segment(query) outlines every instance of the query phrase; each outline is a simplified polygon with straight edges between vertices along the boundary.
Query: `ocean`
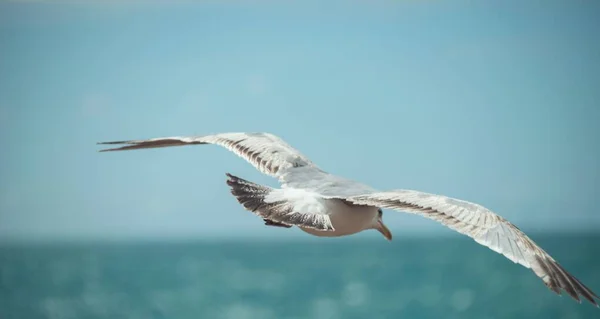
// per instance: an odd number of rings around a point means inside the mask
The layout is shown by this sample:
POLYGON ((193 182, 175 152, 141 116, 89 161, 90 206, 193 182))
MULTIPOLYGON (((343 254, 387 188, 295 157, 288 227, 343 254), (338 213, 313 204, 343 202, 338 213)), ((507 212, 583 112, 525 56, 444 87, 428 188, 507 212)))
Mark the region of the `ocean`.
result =
MULTIPOLYGON (((300 240, 215 240, 180 242, 132 242, 29 244, 4 244, 0 246, 0 319, 53 319, 130 318, 135 319, 172 318, 207 318, 211 319, 282 318, 346 319, 359 318, 472 318, 481 319, 504 318, 552 318, 571 319, 600 318, 600 310, 585 301, 579 304, 566 295, 561 297, 548 290, 534 273, 466 237, 458 235, 450 237, 412 238, 397 237, 390 243, 383 239, 323 238, 300 240)), ((532 238, 559 261, 565 268, 595 292, 600 294, 600 234, 573 235, 533 234, 532 238)))

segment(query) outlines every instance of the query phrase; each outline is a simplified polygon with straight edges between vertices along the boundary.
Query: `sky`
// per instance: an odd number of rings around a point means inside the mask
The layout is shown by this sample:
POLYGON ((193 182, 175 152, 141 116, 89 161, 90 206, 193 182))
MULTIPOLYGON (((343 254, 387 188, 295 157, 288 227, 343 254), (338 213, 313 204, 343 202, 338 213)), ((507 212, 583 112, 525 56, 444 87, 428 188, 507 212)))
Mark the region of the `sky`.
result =
MULTIPOLYGON (((196 146, 124 152, 99 153, 95 142, 228 132, 269 132, 280 136, 328 172, 360 181, 382 190, 411 189, 474 201, 505 217, 526 232, 600 230, 600 213, 596 204, 600 194, 600 41, 596 41, 600 25, 600 3, 593 1, 495 1, 301 1, 93 2, 12 1, 0 3, 0 238, 7 239, 266 237, 288 238, 307 235, 296 229, 266 228, 261 219, 242 208, 228 191, 225 172, 276 188, 277 181, 260 173, 240 158, 217 146, 196 146)), ((423 217, 386 210, 383 217, 394 235, 447 235, 453 232, 423 217)), ((374 230, 358 236, 380 237, 374 230)))

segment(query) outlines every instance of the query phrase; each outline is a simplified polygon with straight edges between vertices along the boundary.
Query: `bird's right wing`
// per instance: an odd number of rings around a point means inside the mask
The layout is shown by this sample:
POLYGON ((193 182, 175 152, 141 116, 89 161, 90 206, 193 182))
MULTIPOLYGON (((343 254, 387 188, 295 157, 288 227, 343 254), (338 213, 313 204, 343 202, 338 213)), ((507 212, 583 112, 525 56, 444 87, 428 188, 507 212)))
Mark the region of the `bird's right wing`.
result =
POLYGON ((266 133, 223 133, 219 134, 189 137, 166 137, 141 140, 136 140, 105 142, 101 142, 97 144, 125 144, 125 146, 114 148, 100 150, 100 152, 129 150, 164 147, 206 144, 215 144, 226 148, 249 162, 257 169, 263 173, 281 180, 281 176, 291 168, 305 167, 316 168, 316 165, 305 156, 278 137, 272 134, 266 133))
POLYGON ((536 275, 541 278, 547 287, 559 294, 562 289, 579 302, 580 300, 578 296, 582 296, 593 304, 599 306, 596 301, 599 297, 576 278, 570 274, 548 254, 519 229, 507 220, 480 205, 452 198, 410 190, 394 190, 385 192, 377 192, 361 195, 346 197, 345 200, 359 205, 366 205, 414 213, 441 223, 449 228, 472 238, 477 242, 503 255, 513 261, 533 270, 536 275))

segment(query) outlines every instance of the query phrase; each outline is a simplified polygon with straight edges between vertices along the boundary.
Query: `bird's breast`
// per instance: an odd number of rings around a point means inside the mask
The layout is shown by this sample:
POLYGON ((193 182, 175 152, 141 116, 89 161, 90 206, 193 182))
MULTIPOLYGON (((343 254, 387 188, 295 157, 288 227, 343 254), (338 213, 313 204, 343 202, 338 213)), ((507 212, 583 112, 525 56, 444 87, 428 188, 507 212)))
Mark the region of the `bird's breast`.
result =
POLYGON ((308 233, 318 236, 325 237, 334 237, 354 234, 366 229, 369 229, 377 217, 378 211, 377 207, 350 205, 338 199, 330 199, 326 201, 327 211, 331 221, 334 231, 324 231, 308 228, 300 228, 308 233))

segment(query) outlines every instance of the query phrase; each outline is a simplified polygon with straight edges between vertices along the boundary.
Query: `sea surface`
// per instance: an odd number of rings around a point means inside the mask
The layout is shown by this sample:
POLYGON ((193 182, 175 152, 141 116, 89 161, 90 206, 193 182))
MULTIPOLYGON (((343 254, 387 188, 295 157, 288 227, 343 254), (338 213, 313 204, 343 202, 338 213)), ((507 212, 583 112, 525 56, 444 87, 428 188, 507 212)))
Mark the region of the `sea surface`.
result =
MULTIPOLYGON (((463 236, 445 238, 394 238, 393 243, 380 239, 366 239, 246 240, 179 242, 82 243, 42 244, 4 244, 0 246, 0 319, 58 318, 62 319, 121 318, 149 319, 154 318, 266 319, 295 318, 333 319, 342 318, 475 318, 480 319, 503 318, 552 318, 573 319, 600 318, 600 310, 587 302, 579 304, 566 295, 561 297, 550 291, 530 270, 518 265, 463 236)), ((537 234, 530 236, 587 286, 600 294, 600 234, 574 235, 537 234)))

